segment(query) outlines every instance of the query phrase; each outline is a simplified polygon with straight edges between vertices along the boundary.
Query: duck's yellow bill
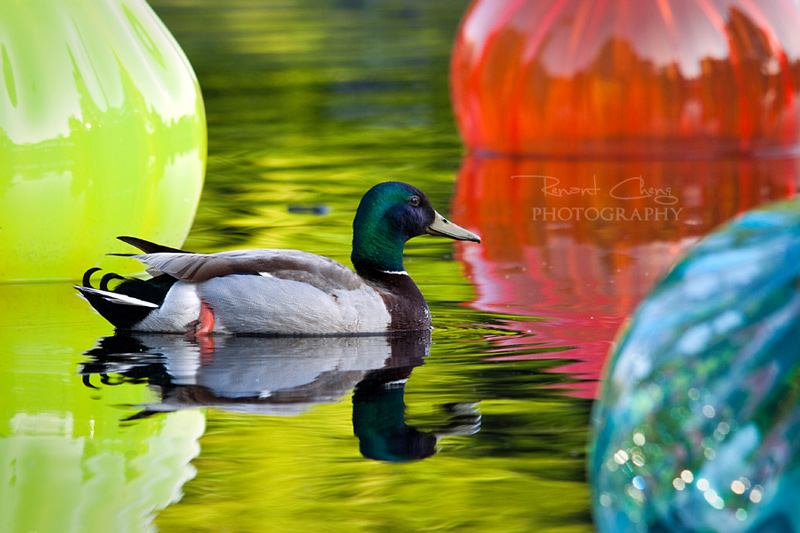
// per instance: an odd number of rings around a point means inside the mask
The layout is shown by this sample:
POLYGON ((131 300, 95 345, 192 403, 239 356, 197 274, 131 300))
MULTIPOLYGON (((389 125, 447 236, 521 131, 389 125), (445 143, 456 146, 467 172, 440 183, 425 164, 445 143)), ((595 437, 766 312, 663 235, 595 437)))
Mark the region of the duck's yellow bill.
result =
POLYGON ((481 242, 480 237, 473 233, 460 227, 444 218, 441 214, 435 211, 435 217, 433 223, 430 224, 426 230, 428 234, 446 237, 453 239, 466 241, 481 242))

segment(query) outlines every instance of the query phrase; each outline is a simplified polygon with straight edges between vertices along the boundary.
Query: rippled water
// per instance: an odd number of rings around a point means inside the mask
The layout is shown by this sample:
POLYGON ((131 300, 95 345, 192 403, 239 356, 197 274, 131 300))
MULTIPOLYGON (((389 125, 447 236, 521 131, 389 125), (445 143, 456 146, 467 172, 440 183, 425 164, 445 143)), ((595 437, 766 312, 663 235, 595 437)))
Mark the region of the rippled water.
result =
MULTIPOLYGON (((195 225, 184 248, 204 252, 239 247, 299 248, 349 263, 350 227, 356 204, 367 187, 385 180, 402 180, 422 187, 439 209, 485 237, 482 246, 422 237, 407 245, 406 266, 428 299, 436 326, 430 337, 330 339, 215 339, 212 344, 159 335, 120 337, 64 284, 2 285, 0 348, 0 531, 542 531, 592 531, 584 464, 589 412, 604 357, 618 327, 651 285, 697 237, 738 210, 784 193, 796 164, 775 160, 759 163, 705 162, 699 171, 682 163, 499 161, 466 160, 450 112, 447 77, 450 46, 466 2, 293 1, 289 2, 156 0, 151 3, 186 51, 203 88, 209 127, 208 175, 195 225), (675 194, 685 212, 673 221, 537 221, 535 208, 587 208, 585 197, 545 198, 530 175, 570 178, 574 184, 604 191, 633 175, 675 194), (711 210, 702 200, 710 195, 717 200, 711 210)), ((601 207, 650 209, 646 197, 634 205, 610 196, 601 207)))

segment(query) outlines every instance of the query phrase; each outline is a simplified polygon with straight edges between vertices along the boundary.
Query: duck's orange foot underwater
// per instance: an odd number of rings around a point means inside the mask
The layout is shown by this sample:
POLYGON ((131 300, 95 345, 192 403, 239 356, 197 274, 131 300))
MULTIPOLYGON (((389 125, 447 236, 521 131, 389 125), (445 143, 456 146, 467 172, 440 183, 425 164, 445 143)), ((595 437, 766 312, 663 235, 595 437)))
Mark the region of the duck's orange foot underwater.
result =
POLYGON ((215 323, 215 319, 212 308, 203 300, 201 300, 201 306, 197 324, 200 327, 195 331, 195 336, 209 336, 213 331, 215 323))
POLYGON ((185 334, 192 337, 209 337, 213 332, 215 324, 215 318, 213 313, 213 309, 204 301, 202 299, 198 318, 189 324, 189 329, 185 334))

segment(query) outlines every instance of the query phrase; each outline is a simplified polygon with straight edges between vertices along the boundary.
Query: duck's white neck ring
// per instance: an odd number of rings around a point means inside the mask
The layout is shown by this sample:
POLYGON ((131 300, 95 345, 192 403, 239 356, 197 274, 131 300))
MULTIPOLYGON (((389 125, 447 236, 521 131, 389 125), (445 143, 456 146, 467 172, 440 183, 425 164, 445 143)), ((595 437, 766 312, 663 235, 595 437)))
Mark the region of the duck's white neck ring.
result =
POLYGON ((378 272, 380 272, 384 274, 397 275, 408 275, 406 271, 405 270, 399 271, 390 271, 378 270, 378 272))

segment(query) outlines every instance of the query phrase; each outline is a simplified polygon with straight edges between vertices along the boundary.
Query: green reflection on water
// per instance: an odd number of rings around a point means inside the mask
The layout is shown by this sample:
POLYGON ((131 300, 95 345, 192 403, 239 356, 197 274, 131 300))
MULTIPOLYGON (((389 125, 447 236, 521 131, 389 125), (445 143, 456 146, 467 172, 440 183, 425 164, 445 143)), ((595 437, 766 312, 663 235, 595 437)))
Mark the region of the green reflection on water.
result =
POLYGON ((213 2, 151 2, 156 10, 180 42, 197 73, 206 100, 209 129, 209 157, 206 186, 197 220, 187 245, 200 251, 235 245, 285 246, 300 242, 312 252, 339 251, 349 248, 349 229, 358 199, 369 187, 383 180, 409 181, 421 187, 443 210, 451 192, 453 176, 460 162, 461 147, 450 113, 447 75, 450 46, 465 0, 425 3, 392 2, 370 3, 340 1, 267 3, 243 0, 226 3, 224 10, 213 2), (330 205, 332 212, 316 222, 309 216, 288 216, 287 203, 330 205), (315 239, 307 228, 315 222, 325 226, 326 236, 315 239))
POLYGON ((107 531, 110 523, 116 531, 142 532, 152 520, 154 511, 163 508, 180 496, 183 483, 195 474, 189 462, 199 451, 196 439, 203 433, 204 413, 188 411, 134 425, 120 424, 124 411, 120 406, 153 400, 153 392, 142 385, 92 391, 85 386, 77 372, 80 355, 102 332, 110 330, 100 318, 85 313, 85 303, 74 297, 68 284, 27 284, 23 285, 0 285, 0 392, 0 531, 12 533, 33 531, 69 533, 107 531))

